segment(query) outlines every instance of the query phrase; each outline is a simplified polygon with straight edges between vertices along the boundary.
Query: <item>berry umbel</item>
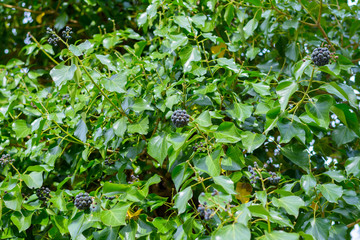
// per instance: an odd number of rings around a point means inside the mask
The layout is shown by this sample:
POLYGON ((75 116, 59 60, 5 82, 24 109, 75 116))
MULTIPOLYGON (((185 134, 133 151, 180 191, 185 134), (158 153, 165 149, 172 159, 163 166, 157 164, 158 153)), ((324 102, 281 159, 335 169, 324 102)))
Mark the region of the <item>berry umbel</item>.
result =
POLYGON ((323 66, 329 63, 332 54, 327 47, 319 47, 315 49, 314 48, 313 54, 312 52, 311 58, 315 65, 318 66, 323 66))
POLYGON ((62 31, 62 34, 63 38, 68 39, 69 39, 73 36, 71 36, 73 32, 72 33, 72 28, 68 26, 67 25, 64 31, 62 31))
POLYGON ((37 197, 44 202, 48 202, 47 201, 50 197, 50 189, 46 187, 42 187, 38 189, 37 188, 36 193, 37 197))
POLYGON ((199 151, 204 152, 206 151, 206 147, 204 142, 199 142, 201 143, 195 143, 195 145, 193 147, 193 151, 195 152, 199 151))
POLYGON ((50 44, 54 44, 52 45, 57 46, 57 42, 59 41, 59 37, 58 37, 53 29, 49 27, 47 27, 47 34, 51 34, 51 35, 48 39, 48 43, 50 44))
POLYGON ((186 112, 186 110, 177 110, 172 114, 171 119, 176 128, 187 126, 186 125, 189 123, 190 115, 189 116, 186 112))
POLYGON ((15 159, 11 159, 10 154, 3 154, 0 159, 0 163, 1 167, 3 167, 8 164, 11 163, 12 163, 16 160, 15 159))
POLYGON ((88 193, 79 193, 75 198, 74 203, 76 207, 80 210, 82 210, 89 209, 92 203, 92 199, 89 195, 88 193))

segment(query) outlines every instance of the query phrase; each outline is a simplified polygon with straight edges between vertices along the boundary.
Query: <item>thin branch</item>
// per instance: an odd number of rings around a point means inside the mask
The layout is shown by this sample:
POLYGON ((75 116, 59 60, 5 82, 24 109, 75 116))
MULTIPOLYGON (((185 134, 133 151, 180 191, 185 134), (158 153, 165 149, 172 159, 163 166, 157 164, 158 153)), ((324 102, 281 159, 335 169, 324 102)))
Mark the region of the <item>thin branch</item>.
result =
POLYGON ((317 23, 320 23, 322 11, 322 0, 320 0, 320 6, 317 20, 317 23))
POLYGON ((13 8, 21 11, 34 13, 39 14, 43 13, 48 14, 53 14, 57 12, 53 10, 41 11, 33 10, 21 7, 15 5, 11 5, 3 3, 0 3, 0 7, 1 6, 8 8, 13 8))
POLYGON ((346 224, 347 228, 351 228, 355 226, 356 224, 360 223, 360 219, 359 219, 354 222, 347 225, 346 224))
POLYGON ((49 55, 43 48, 42 46, 30 32, 28 32, 28 34, 37 45, 42 52, 51 60, 57 65, 59 64, 56 60, 49 55))

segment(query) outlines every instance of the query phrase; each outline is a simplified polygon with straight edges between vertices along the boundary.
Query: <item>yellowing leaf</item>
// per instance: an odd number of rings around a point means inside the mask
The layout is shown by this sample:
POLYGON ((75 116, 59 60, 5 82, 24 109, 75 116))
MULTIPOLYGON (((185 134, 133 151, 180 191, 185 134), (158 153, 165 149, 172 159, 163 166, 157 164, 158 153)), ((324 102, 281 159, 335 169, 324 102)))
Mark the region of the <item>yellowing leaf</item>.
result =
POLYGON ((242 202, 243 204, 248 202, 251 199, 247 196, 251 195, 252 189, 252 188, 251 184, 247 183, 239 182, 236 185, 236 189, 237 195, 236 193, 236 198, 242 202))
POLYGON ((133 212, 129 209, 127 212, 127 218, 129 219, 133 218, 137 219, 137 218, 140 214, 142 210, 143 209, 140 209, 135 212, 133 212))
POLYGON ((211 52, 214 54, 220 53, 218 55, 219 58, 222 58, 224 55, 227 48, 227 45, 224 43, 220 43, 220 44, 216 46, 212 46, 211 48, 211 52))
POLYGON ((42 13, 37 16, 36 18, 36 22, 40 24, 42 23, 42 19, 45 14, 43 11, 42 13))

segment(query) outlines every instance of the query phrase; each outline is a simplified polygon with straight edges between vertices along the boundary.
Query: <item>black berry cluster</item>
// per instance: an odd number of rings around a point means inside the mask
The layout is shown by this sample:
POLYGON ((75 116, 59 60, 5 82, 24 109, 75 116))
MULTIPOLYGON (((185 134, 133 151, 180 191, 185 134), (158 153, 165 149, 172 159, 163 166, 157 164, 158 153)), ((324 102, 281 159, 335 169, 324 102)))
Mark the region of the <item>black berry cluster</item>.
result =
POLYGON ((47 202, 50 197, 50 189, 46 187, 42 187, 38 189, 37 188, 36 193, 37 197, 44 202, 47 202))
POLYGON ((248 166, 248 170, 251 174, 250 181, 251 184, 255 184, 259 178, 259 176, 257 176, 257 172, 253 169, 258 167, 256 161, 254 164, 254 168, 250 165, 248 166))
POLYGON ((136 175, 131 174, 130 179, 128 182, 130 184, 131 184, 139 180, 139 176, 138 175, 134 176, 136 175))
POLYGON ((0 163, 1 167, 3 167, 8 164, 11 163, 12 163, 16 160, 15 159, 11 159, 10 154, 3 154, 0 159, 0 163))
POLYGON ((48 38, 48 43, 50 44, 54 44, 52 45, 57 46, 57 42, 59 41, 59 37, 58 37, 53 29, 49 27, 47 27, 47 33, 52 35, 48 38))
POLYGON ((106 166, 110 166, 115 164, 116 163, 108 159, 105 159, 104 163, 106 166))
POLYGON ((259 168, 257 162, 254 162, 254 166, 253 168, 250 164, 248 167, 248 171, 251 173, 250 179, 250 183, 252 184, 256 184, 257 180, 261 179, 260 178, 258 175, 260 171, 261 175, 264 172, 266 172, 271 176, 265 179, 268 180, 270 184, 278 184, 281 178, 274 172, 268 170, 268 168, 275 169, 277 169, 281 166, 278 164, 273 164, 273 160, 271 158, 264 163, 263 168, 259 168))
POLYGON ((73 34, 72 29, 71 27, 67 26, 66 27, 64 31, 62 31, 62 34, 63 38, 68 39, 72 38, 71 34, 72 35, 73 34))
POLYGON ((204 204, 199 204, 197 211, 198 211, 200 216, 204 218, 204 220, 209 220, 211 218, 214 211, 211 209, 207 207, 207 202, 204 202, 204 204))
POLYGON ((75 198, 74 203, 77 208, 81 210, 89 209, 92 203, 92 199, 89 195, 88 193, 79 193, 75 198))
POLYGON ((334 53, 331 53, 327 47, 321 47, 314 49, 314 51, 312 53, 311 58, 315 65, 318 66, 323 66, 329 63, 330 60, 333 54, 334 53))
POLYGON ((195 152, 199 151, 204 152, 206 151, 206 148, 205 143, 201 142, 202 143, 195 143, 195 145, 193 147, 193 151, 195 152))
POLYGON ((270 174, 270 177, 268 177, 269 182, 272 184, 278 184, 281 178, 274 172, 269 171, 268 173, 270 174))
POLYGON ((105 195, 105 199, 111 200, 115 199, 115 196, 108 197, 106 196, 105 195))
POLYGON ((211 195, 212 196, 214 196, 219 195, 219 194, 218 190, 214 189, 211 195))
POLYGON ((186 112, 186 110, 177 110, 172 114, 171 119, 176 128, 187 126, 186 125, 189 123, 190 115, 189 116, 186 112))

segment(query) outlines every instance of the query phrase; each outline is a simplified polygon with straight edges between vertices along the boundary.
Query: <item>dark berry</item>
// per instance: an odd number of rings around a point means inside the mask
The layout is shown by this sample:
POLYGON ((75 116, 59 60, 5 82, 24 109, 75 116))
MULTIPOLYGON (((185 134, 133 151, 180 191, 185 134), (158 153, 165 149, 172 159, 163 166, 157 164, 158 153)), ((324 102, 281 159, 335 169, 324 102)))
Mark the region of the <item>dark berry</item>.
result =
POLYGON ((214 196, 219 194, 218 190, 214 189, 214 190, 211 195, 214 196))
POLYGON ((44 202, 46 202, 50 197, 50 189, 46 187, 42 187, 38 189, 37 188, 36 193, 37 197, 44 202))
POLYGON ((88 193, 80 193, 75 197, 74 204, 79 210, 82 210, 89 209, 92 203, 92 199, 89 195, 88 193))
POLYGON ((321 47, 314 49, 314 50, 311 56, 312 60, 316 66, 323 66, 329 63, 331 56, 331 54, 327 47, 321 47))
POLYGON ((173 114, 172 113, 171 120, 175 126, 175 127, 180 128, 178 127, 183 127, 187 125, 188 125, 190 117, 191 116, 187 114, 185 110, 176 110, 173 114))
POLYGON ((110 166, 115 164, 115 162, 108 160, 110 159, 105 159, 104 163, 106 166, 110 166))
POLYGON ((3 154, 0 158, 0 163, 1 167, 4 167, 5 165, 13 163, 15 160, 16 159, 11 159, 10 154, 3 154))

